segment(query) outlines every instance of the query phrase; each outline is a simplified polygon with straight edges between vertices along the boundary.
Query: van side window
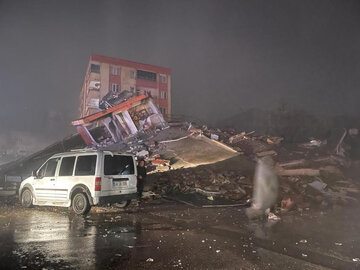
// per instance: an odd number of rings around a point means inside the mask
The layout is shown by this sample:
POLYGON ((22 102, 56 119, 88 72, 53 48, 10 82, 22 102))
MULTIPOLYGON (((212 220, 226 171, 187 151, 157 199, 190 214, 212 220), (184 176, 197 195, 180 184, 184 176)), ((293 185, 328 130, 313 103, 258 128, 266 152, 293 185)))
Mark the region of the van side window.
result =
POLYGON ((59 176, 71 176, 73 173, 74 164, 75 160, 75 157, 65 157, 63 158, 62 159, 59 174, 59 176))
POLYGON ((96 164, 97 156, 95 155, 89 155, 87 156, 79 156, 77 159, 76 167, 75 171, 75 175, 78 176, 83 176, 94 175, 95 173, 96 164))
POLYGON ((39 177, 51 177, 55 176, 55 173, 58 161, 58 158, 55 158, 48 160, 41 168, 38 173, 39 177))
POLYGON ((107 175, 125 175, 134 174, 134 162, 132 157, 130 156, 126 156, 114 155, 113 157, 110 155, 105 155, 104 164, 104 174, 107 175))

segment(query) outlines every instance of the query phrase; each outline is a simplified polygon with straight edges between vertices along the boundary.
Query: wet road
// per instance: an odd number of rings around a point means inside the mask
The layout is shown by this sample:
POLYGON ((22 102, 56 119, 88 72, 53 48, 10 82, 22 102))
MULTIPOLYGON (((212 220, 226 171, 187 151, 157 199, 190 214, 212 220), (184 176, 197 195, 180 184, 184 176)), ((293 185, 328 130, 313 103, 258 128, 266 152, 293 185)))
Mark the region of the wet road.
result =
POLYGON ((0 206, 0 269, 170 269, 174 268, 185 269, 360 269, 356 258, 360 258, 359 218, 351 211, 347 213, 342 210, 323 213, 319 211, 291 214, 282 217, 280 222, 274 223, 263 221, 250 222, 244 217, 244 208, 198 208, 163 200, 158 200, 140 207, 132 206, 126 210, 94 208, 88 216, 80 217, 73 215, 64 208, 43 208, 23 209, 18 206, 0 206))

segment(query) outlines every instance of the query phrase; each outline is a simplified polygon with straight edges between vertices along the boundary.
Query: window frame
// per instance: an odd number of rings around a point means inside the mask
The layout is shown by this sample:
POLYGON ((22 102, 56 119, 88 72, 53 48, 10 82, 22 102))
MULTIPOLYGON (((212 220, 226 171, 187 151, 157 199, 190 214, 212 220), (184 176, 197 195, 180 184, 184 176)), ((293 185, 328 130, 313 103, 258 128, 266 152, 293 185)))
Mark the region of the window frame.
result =
POLYGON ((57 172, 59 164, 59 162, 60 158, 58 157, 52 157, 54 158, 50 158, 36 171, 37 177, 41 179, 47 177, 55 177, 57 176, 57 172), (47 167, 49 163, 52 160, 56 160, 57 163, 55 168, 54 175, 50 176, 40 175, 39 174, 42 168, 44 168, 46 165, 45 172, 47 171, 47 167))
POLYGON ((111 65, 110 68, 110 74, 114 76, 119 76, 121 74, 121 70, 120 66, 111 65))
POLYGON ((75 167, 77 159, 77 157, 75 156, 65 156, 61 158, 61 162, 60 163, 58 172, 57 176, 61 177, 65 177, 74 176, 75 171, 75 167), (72 171, 71 175, 60 175, 61 169, 63 162, 63 160, 66 158, 74 158, 74 161, 72 167, 73 165, 72 170, 72 171))
POLYGON ((157 73, 149 71, 143 70, 136 70, 136 78, 142 80, 150 81, 155 82, 157 82, 157 73), (149 76, 146 76, 146 74, 149 75, 149 76), (151 74, 153 76, 150 76, 151 74))
POLYGON ((136 79, 136 70, 130 70, 130 78, 132 79, 136 79))
POLYGON ((161 79, 159 79, 161 83, 167 83, 167 75, 165 74, 160 74, 159 77, 161 79))
POLYGON ((102 171, 103 175, 107 177, 110 176, 115 175, 113 174, 106 174, 105 171, 106 161, 105 163, 106 156, 114 157, 117 156, 126 157, 132 160, 132 167, 133 173, 127 174, 120 174, 117 176, 123 176, 134 175, 136 172, 136 164, 134 164, 134 161, 132 157, 131 156, 123 155, 116 155, 112 156, 109 154, 104 154, 103 157, 103 167, 102 171))
POLYGON ((100 64, 92 63, 90 65, 90 73, 93 73, 100 74, 101 67, 100 64), (97 69, 93 69, 94 66, 98 66, 98 71, 97 73, 97 69))
POLYGON ((88 177, 91 176, 95 176, 96 174, 98 159, 98 155, 96 154, 88 154, 86 155, 80 155, 76 156, 76 159, 74 167, 73 176, 78 177, 84 176, 88 177), (96 157, 95 164, 95 170, 93 175, 78 175, 76 174, 76 170, 78 163, 80 157, 85 157, 87 156, 94 156, 96 157))
POLYGON ((114 92, 119 92, 120 90, 120 85, 115 83, 111 83, 111 91, 114 92))
POLYGON ((165 115, 166 113, 166 109, 163 107, 159 107, 159 109, 162 115, 165 115))
POLYGON ((160 91, 160 99, 167 99, 167 92, 165 91, 160 91))

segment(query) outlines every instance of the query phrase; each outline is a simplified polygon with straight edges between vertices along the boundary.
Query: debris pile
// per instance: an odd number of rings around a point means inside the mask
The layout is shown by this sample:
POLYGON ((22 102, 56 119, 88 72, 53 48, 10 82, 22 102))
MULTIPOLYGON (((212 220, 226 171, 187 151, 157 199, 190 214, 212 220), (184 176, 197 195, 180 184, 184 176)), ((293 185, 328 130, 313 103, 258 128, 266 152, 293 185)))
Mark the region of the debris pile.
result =
MULTIPOLYGON (((194 192, 200 193, 209 198, 220 197, 228 199, 245 201, 252 197, 253 189, 253 171, 256 159, 266 156, 271 156, 276 162, 275 166, 279 180, 279 189, 278 205, 285 212, 293 209, 304 210, 314 206, 326 207, 358 203, 360 192, 360 185, 347 172, 351 164, 355 164, 343 150, 340 156, 336 149, 349 149, 349 145, 344 145, 344 135, 340 139, 341 148, 337 145, 335 150, 324 140, 312 139, 308 142, 297 145, 291 144, 286 144, 286 138, 258 135, 253 132, 245 132, 237 133, 233 130, 210 129, 205 126, 196 129, 193 124, 188 132, 193 136, 206 136, 235 150, 241 156, 252 164, 252 171, 244 167, 240 160, 236 165, 224 163, 220 171, 209 165, 200 166, 175 170, 170 166, 164 171, 155 173, 151 178, 148 188, 158 193, 163 194, 171 192, 181 192, 185 193, 194 192)), ((354 131, 352 136, 359 136, 354 131)))
POLYGON ((360 189, 358 183, 352 179, 346 176, 345 171, 347 168, 336 162, 336 159, 328 158, 319 158, 321 159, 299 160, 286 163, 278 163, 278 174, 281 178, 281 193, 283 199, 281 203, 283 210, 288 210, 296 205, 300 210, 309 208, 311 205, 316 204, 322 207, 327 207, 333 205, 348 205, 354 203, 358 203, 358 199, 360 194, 360 189))
POLYGON ((153 190, 156 193, 164 194, 174 192, 190 193, 195 192, 203 195, 207 197, 218 196, 231 200, 240 200, 246 198, 247 194, 251 194, 252 186, 252 179, 238 175, 238 172, 232 171, 226 171, 219 173, 215 173, 214 171, 201 167, 203 168, 190 168, 159 173, 151 176, 152 182, 148 188, 153 190))
POLYGON ((194 192, 204 195, 210 200, 216 197, 220 197, 231 200, 248 200, 252 197, 254 170, 257 159, 268 156, 272 157, 276 163, 275 167, 279 178, 279 205, 285 211, 296 208, 301 210, 309 208, 314 203, 323 207, 357 202, 357 196, 360 191, 358 184, 345 174, 345 170, 350 166, 351 160, 347 154, 350 145, 344 144, 348 141, 356 141, 354 138, 359 136, 356 128, 343 133, 334 148, 325 140, 320 140, 312 138, 307 142, 299 144, 287 144, 285 138, 275 136, 259 135, 254 131, 237 133, 234 129, 226 129, 210 128, 206 126, 197 126, 192 123, 180 122, 167 124, 149 97, 132 97, 128 95, 114 101, 108 96, 102 112, 73 122, 77 127, 85 142, 90 146, 110 150, 131 153, 140 158, 144 158, 148 165, 148 169, 151 174, 146 189, 161 194, 175 192, 190 193, 194 192), (95 142, 85 127, 100 123, 106 131, 99 141, 95 142), (221 168, 215 170, 211 164, 223 163, 221 168), (226 163, 230 160, 235 156, 243 156, 235 162, 226 163))

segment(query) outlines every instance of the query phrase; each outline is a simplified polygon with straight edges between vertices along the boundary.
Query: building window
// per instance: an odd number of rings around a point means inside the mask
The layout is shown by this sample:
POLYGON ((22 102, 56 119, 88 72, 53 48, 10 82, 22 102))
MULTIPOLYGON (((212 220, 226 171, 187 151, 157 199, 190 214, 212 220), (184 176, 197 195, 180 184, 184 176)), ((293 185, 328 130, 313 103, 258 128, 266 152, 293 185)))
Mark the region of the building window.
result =
POLYGON ((166 83, 167 81, 167 76, 163 74, 160 74, 160 82, 162 83, 166 83))
POLYGON ((111 91, 114 92, 119 92, 120 86, 119 88, 119 84, 111 84, 111 91))
POLYGON ((98 64, 91 64, 90 68, 90 72, 93 73, 100 73, 100 65, 98 64))
POLYGON ((116 66, 111 66, 111 75, 120 75, 120 67, 116 66))
POLYGON ((156 73, 155 73, 141 70, 137 70, 137 79, 141 79, 145 80, 156 81, 156 73))
POLYGON ((144 90, 144 94, 150 97, 152 97, 152 95, 151 90, 144 90))
POLYGON ((166 109, 162 107, 159 107, 161 114, 165 115, 166 113, 166 109))
POLYGON ((131 79, 135 79, 135 71, 131 70, 130 73, 130 77, 131 79))
POLYGON ((166 92, 162 91, 160 93, 160 99, 166 99, 166 92))

